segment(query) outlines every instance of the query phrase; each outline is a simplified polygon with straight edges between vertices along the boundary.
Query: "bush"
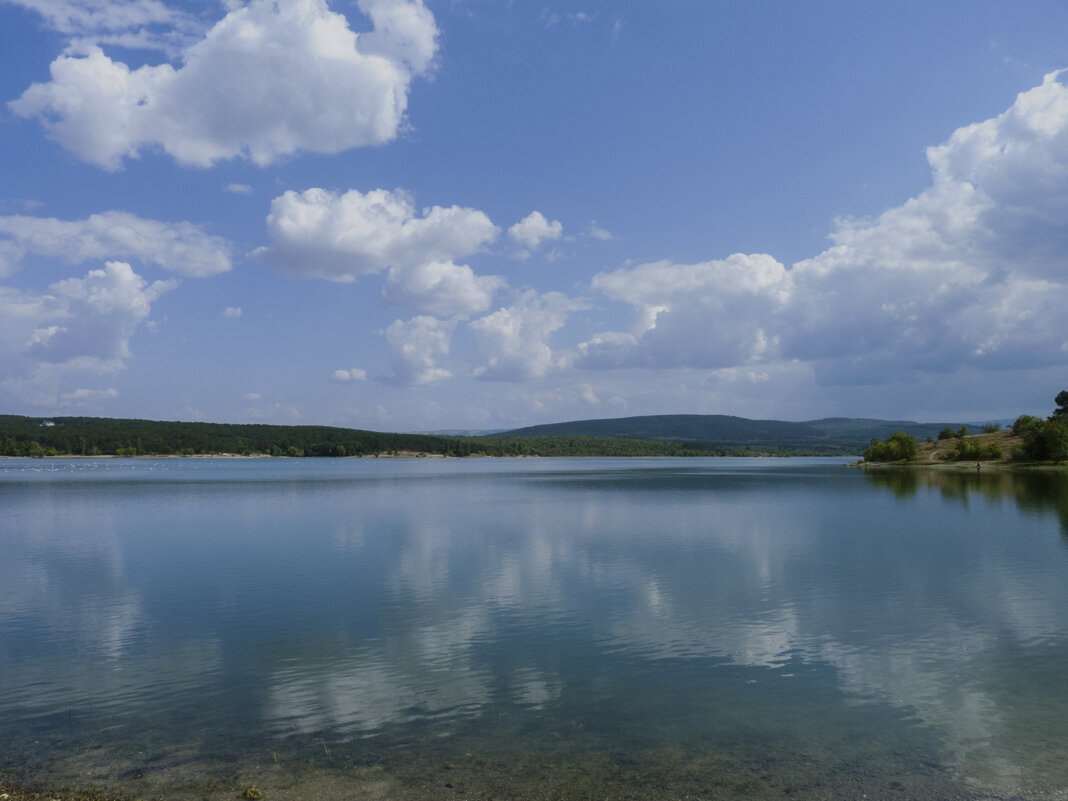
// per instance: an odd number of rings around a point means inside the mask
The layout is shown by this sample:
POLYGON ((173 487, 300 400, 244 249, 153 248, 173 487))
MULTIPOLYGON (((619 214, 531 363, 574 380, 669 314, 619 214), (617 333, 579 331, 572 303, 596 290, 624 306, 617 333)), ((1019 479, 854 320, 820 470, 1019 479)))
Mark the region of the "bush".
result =
POLYGON ((1014 451, 1014 457, 1024 461, 1046 461, 1061 462, 1068 459, 1068 421, 1061 417, 1050 418, 1025 425, 1020 434, 1024 444, 1014 451))
POLYGON ((1058 406, 1058 408, 1054 410, 1053 415, 1058 418, 1068 418, 1068 390, 1060 391, 1055 398, 1055 402, 1058 406))
POLYGON ((958 435, 953 429, 949 428, 944 428, 939 432, 938 436, 938 440, 945 440, 954 438, 958 435))
POLYGON ((1027 414, 1019 416, 1013 424, 1012 430, 1014 435, 1019 436, 1024 436, 1026 432, 1035 428, 1041 425, 1043 421, 1039 418, 1027 414))
POLYGON ((998 460, 1004 458, 1002 449, 997 443, 988 443, 984 444, 974 441, 969 441, 962 438, 957 443, 943 458, 947 461, 983 461, 998 460))
POLYGON ((1001 425, 998 423, 988 423, 983 426, 983 433, 998 433, 1001 429, 1001 425))
POLYGON ((915 438, 901 431, 896 431, 883 442, 873 439, 863 454, 864 461, 873 462, 907 461, 914 458, 918 451, 918 446, 915 438))

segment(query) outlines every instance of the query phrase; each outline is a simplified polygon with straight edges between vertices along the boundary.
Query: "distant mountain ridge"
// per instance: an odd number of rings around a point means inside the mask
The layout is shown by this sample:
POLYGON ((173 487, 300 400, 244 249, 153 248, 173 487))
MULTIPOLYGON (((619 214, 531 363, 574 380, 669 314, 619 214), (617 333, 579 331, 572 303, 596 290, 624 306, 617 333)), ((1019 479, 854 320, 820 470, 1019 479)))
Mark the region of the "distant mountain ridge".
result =
POLYGON ((757 420, 727 415, 707 415, 679 414, 585 420, 532 426, 501 433, 495 436, 520 437, 556 435, 614 437, 710 444, 721 447, 819 449, 858 453, 868 446, 872 438, 884 439, 896 430, 902 430, 922 441, 928 437, 935 438, 943 428, 959 428, 960 423, 923 423, 865 418, 829 418, 800 422, 772 420, 757 420))

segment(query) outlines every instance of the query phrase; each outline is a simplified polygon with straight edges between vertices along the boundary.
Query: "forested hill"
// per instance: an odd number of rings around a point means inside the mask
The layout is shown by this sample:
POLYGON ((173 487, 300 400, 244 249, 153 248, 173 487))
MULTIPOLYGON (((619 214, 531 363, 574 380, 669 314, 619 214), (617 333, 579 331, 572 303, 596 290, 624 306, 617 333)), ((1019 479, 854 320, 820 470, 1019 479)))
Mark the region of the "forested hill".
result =
POLYGON ((262 454, 274 456, 346 456, 413 453, 452 456, 488 455, 493 456, 660 456, 849 455, 861 453, 873 439, 884 439, 898 429, 922 439, 935 436, 948 424, 921 424, 909 422, 836 418, 799 423, 712 415, 673 415, 582 421, 532 427, 481 437, 391 433, 333 427, 153 421, 148 420, 78 417, 35 418, 0 414, 0 456, 105 455, 131 456, 144 455, 262 454))
POLYGON ((775 448, 847 453, 859 453, 865 449, 873 438, 883 439, 900 429, 922 441, 928 437, 936 438, 941 430, 947 427, 958 428, 958 423, 922 423, 861 418, 831 418, 802 422, 759 420, 723 415, 655 415, 609 419, 599 419, 533 426, 502 433, 495 436, 518 437, 560 435, 635 438, 691 443, 708 443, 725 448, 775 448))
POLYGON ((201 455, 216 454, 331 457, 381 455, 498 456, 686 456, 748 455, 750 451, 714 448, 708 445, 585 436, 501 437, 493 438, 390 433, 331 427, 152 421, 148 420, 77 417, 34 418, 0 414, 0 456, 31 457, 78 455, 90 456, 201 455))
POLYGON ((338 456, 403 451, 446 453, 456 439, 415 434, 395 434, 322 426, 295 426, 157 421, 134 419, 75 417, 32 418, 12 415, 0 415, 0 455, 38 455, 54 453, 80 455, 211 454, 265 454, 281 456, 338 456))

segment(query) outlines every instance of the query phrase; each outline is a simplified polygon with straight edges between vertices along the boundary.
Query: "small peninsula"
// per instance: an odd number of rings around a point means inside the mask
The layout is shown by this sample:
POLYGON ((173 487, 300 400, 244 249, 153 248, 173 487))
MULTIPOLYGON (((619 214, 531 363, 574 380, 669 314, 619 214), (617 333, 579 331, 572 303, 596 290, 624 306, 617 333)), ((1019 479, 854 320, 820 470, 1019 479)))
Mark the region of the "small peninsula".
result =
POLYGON ((981 432, 972 433, 966 425, 956 430, 944 428, 936 438, 928 437, 923 443, 904 431, 896 431, 883 441, 873 438, 858 465, 868 468, 899 466, 981 470, 985 467, 1046 467, 1068 465, 1068 390, 1059 392, 1055 399, 1057 407, 1049 417, 1042 419, 1026 414, 1018 417, 1009 430, 1003 430, 996 424, 985 426, 981 432))

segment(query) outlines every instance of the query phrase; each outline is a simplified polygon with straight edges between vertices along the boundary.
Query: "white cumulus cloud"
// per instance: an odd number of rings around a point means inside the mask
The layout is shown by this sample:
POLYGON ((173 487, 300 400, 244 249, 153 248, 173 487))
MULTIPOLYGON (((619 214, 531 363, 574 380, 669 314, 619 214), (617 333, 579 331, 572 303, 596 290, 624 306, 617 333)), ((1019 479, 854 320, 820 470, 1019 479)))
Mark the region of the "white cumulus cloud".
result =
POLYGON ((880 384, 967 369, 985 370, 1046 369, 1065 364, 1063 310, 1068 307, 1068 91, 1061 73, 1053 73, 1036 87, 1019 95, 1011 108, 997 117, 958 129, 944 144, 928 149, 933 182, 914 198, 871 219, 837 221, 830 248, 787 269, 769 256, 738 254, 727 259, 684 266, 661 261, 597 275, 591 288, 633 309, 633 324, 628 330, 602 332, 579 346, 576 364, 587 367, 698 367, 716 370, 739 368, 738 374, 764 379, 762 364, 799 362, 811 365, 821 385, 880 384))
MULTIPOLYGON (((156 300, 177 286, 176 280, 148 283, 125 262, 108 262, 103 269, 91 270, 82 278, 71 278, 51 284, 47 293, 37 293, 0 286, 0 376, 0 398, 17 397, 35 404, 55 405, 60 402, 60 387, 74 377, 108 375, 123 369, 132 352, 130 342, 137 328, 146 321, 156 300)), ((83 396, 71 395, 65 401, 74 402, 83 396)))
POLYGON ((467 265, 457 265, 450 261, 431 261, 406 268, 390 267, 383 290, 383 296, 389 303, 406 307, 420 313, 443 317, 459 315, 465 316, 486 311, 492 304, 494 293, 506 283, 498 276, 479 276, 467 265))
POLYGON ((242 307, 227 306, 223 312, 223 317, 230 319, 239 319, 243 313, 242 307))
POLYGON ((331 380, 336 383, 348 383, 354 381, 361 381, 366 380, 367 374, 365 370, 358 368, 352 368, 348 369, 338 369, 332 375, 331 380))
POLYGON ((438 359, 449 354, 451 337, 456 321, 443 321, 423 314, 406 321, 396 320, 384 331, 397 383, 404 385, 413 385, 434 383, 451 377, 451 372, 438 366, 438 359))
POLYGON ((467 325, 478 343, 483 363, 474 372, 479 378, 505 380, 521 380, 544 375, 560 364, 549 343, 552 334, 564 326, 570 313, 587 307, 583 301, 570 298, 558 292, 539 294, 531 289, 522 294, 512 306, 502 308, 467 325))
POLYGON ((160 148, 182 164, 205 167, 225 159, 246 158, 261 166, 301 151, 332 153, 393 140, 403 124, 411 79, 427 70, 437 50, 437 27, 421 0, 361 0, 356 4, 376 28, 370 33, 357 35, 342 14, 331 11, 325 0, 255 0, 232 10, 199 40, 183 49, 176 66, 169 63, 132 68, 109 57, 99 44, 78 40, 50 65, 51 81, 33 84, 9 106, 18 116, 38 119, 51 137, 83 160, 113 171, 148 148, 160 148))
POLYGON ((522 245, 529 251, 535 251, 543 241, 559 239, 562 235, 563 227, 561 222, 556 220, 550 221, 538 211, 534 211, 525 218, 508 229, 508 233, 511 238, 522 245))
POLYGON ((405 269, 435 261, 446 262, 475 252, 496 237, 498 230, 485 213, 471 208, 433 206, 417 214, 411 195, 402 190, 389 191, 380 189, 362 193, 353 189, 340 195, 317 187, 300 193, 289 191, 273 200, 266 224, 275 245, 257 249, 254 255, 277 269, 290 274, 344 282, 353 281, 357 276, 378 273, 390 267, 405 269))
POLYGON ((53 284, 50 289, 62 308, 57 329, 47 328, 48 336, 34 343, 34 351, 47 361, 66 361, 81 356, 90 356, 104 360, 124 360, 130 356, 129 342, 135 328, 148 317, 153 301, 178 285, 174 280, 149 283, 133 271, 129 264, 121 262, 108 262, 102 270, 90 270, 84 278, 70 278, 53 284))
POLYGON ((663 261, 596 275, 591 286, 611 299, 626 303, 635 309, 630 331, 599 333, 578 347, 578 363, 585 367, 668 366, 725 367, 765 356, 774 345, 774 318, 791 297, 791 278, 784 266, 767 254, 735 254, 725 259, 685 265, 663 261))
POLYGON ((225 239, 207 234, 202 227, 186 222, 170 223, 147 219, 122 211, 107 211, 79 220, 64 220, 17 215, 0 216, 0 275, 15 270, 28 254, 59 259, 71 264, 110 259, 139 259, 184 276, 205 277, 231 270, 230 245, 225 239))

